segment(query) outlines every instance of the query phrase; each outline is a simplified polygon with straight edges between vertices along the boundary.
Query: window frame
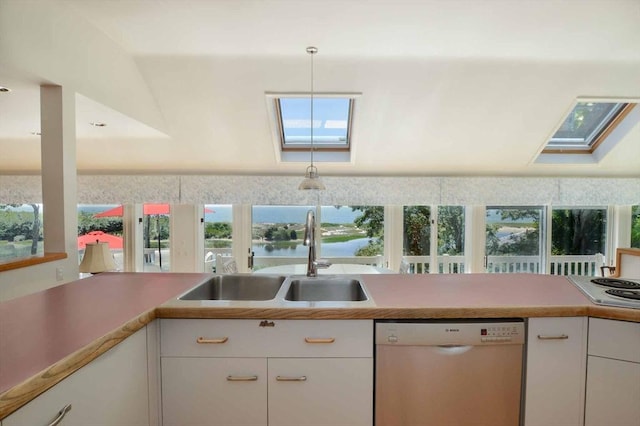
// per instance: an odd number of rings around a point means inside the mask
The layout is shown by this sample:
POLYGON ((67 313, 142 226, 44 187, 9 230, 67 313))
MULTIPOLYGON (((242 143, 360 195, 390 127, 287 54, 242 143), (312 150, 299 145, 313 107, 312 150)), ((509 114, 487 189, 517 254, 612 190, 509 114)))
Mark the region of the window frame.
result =
POLYGON ((614 101, 601 100, 597 101, 577 99, 572 108, 564 117, 552 135, 547 141, 541 154, 593 154, 596 150, 627 116, 637 104, 633 102, 614 101), (578 106, 586 103, 615 103, 621 105, 616 112, 609 113, 599 124, 594 131, 584 142, 573 147, 569 145, 563 145, 561 141, 554 141, 554 136, 562 125, 578 106))
MULTIPOLYGON (((346 139, 345 143, 336 144, 338 143, 315 142, 313 143, 314 152, 319 151, 323 151, 338 152, 351 150, 352 121, 354 106, 354 97, 348 97, 314 95, 314 101, 318 99, 329 99, 331 98, 348 100, 347 126, 346 131, 346 139)), ((297 143, 293 146, 288 144, 285 137, 285 127, 283 121, 281 100, 288 98, 299 98, 303 99, 310 98, 310 96, 280 96, 274 98, 277 121, 278 132, 280 140, 280 148, 282 152, 291 151, 303 151, 308 152, 311 148, 311 143, 297 143)))
MULTIPOLYGON (((310 98, 311 92, 265 92, 266 106, 272 133, 272 139, 277 163, 299 162, 304 163, 310 161, 310 144, 298 144, 294 147, 285 146, 281 110, 278 101, 283 98, 310 98)), ((313 92, 314 99, 331 98, 342 98, 349 99, 349 114, 347 126, 347 143, 330 145, 326 143, 320 144, 314 142, 313 148, 314 154, 314 162, 325 162, 348 163, 354 161, 354 146, 355 141, 353 127, 357 107, 355 102, 363 93, 349 92, 313 92)))

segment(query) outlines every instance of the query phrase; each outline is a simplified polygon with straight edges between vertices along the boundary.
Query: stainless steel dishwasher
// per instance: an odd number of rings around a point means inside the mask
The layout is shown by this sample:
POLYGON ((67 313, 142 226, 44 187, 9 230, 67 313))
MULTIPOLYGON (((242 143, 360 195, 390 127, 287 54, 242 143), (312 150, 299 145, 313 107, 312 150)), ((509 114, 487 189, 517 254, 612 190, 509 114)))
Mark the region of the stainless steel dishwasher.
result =
POLYGON ((376 321, 376 351, 375 426, 518 426, 521 422, 521 407, 523 356, 525 337, 524 321, 520 319, 482 320, 376 321))

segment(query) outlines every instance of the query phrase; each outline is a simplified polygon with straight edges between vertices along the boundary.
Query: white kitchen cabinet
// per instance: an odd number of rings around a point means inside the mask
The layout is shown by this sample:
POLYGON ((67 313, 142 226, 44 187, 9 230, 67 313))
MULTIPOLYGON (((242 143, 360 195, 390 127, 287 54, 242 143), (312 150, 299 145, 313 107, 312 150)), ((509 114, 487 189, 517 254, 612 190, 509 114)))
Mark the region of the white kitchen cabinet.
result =
POLYGON ((587 381, 585 417, 585 426, 640 426, 640 324, 629 322, 591 318, 589 322, 589 335, 587 381))
POLYGON ((146 330, 143 328, 90 363, 77 371, 18 410, 1 421, 3 426, 47 426, 56 418, 58 411, 68 404, 72 404, 70 409, 58 426, 118 426, 122 425, 133 426, 149 425, 149 398, 147 374, 147 349, 146 330))
POLYGON ((587 317, 551 317, 547 318, 531 318, 528 322, 524 426, 547 426, 551 425, 574 426, 582 426, 584 416, 584 407, 587 337, 587 317))
POLYGON ((267 358, 201 358, 167 357, 162 359, 162 394, 164 417, 164 426, 206 425, 210 424, 230 426, 267 425, 267 358))
POLYGON ((368 320, 230 320, 162 319, 161 324, 161 349, 163 426, 216 425, 279 425, 335 425, 344 426, 371 425, 373 408, 373 322, 368 320))
POLYGON ((322 426, 331 425, 372 426, 372 390, 373 362, 372 358, 276 358, 268 360, 269 376, 269 401, 268 422, 269 426, 322 426))

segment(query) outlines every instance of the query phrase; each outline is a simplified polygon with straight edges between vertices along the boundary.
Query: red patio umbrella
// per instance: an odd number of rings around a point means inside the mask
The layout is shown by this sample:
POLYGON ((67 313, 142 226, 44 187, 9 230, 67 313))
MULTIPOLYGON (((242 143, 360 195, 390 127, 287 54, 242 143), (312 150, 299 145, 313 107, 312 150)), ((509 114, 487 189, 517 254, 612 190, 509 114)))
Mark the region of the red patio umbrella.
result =
MULTIPOLYGON (((166 215, 170 214, 170 204, 143 204, 143 215, 166 215)), ((93 216, 97 218, 110 217, 123 216, 123 206, 121 205, 114 208, 96 214, 93 216)), ((212 209, 205 208, 205 213, 216 213, 212 209)))
POLYGON ((117 236, 105 233, 102 231, 92 231, 78 237, 78 249, 85 249, 88 243, 103 242, 108 243, 110 249, 123 249, 123 239, 117 236))

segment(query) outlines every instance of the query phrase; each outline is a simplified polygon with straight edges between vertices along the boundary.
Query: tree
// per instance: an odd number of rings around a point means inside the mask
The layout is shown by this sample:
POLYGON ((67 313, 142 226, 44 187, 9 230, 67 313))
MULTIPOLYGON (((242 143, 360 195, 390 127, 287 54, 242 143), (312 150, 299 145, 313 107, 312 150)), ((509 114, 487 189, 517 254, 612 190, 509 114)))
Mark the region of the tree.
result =
POLYGON ((604 209, 554 209, 552 219, 552 255, 588 255, 600 253, 604 253, 605 233, 605 222, 606 214, 604 209))
POLYGON ((384 210, 383 206, 352 206, 352 211, 361 211, 363 214, 354 219, 354 224, 359 227, 364 229, 368 237, 372 238, 374 237, 382 239, 383 238, 384 220, 384 210))
POLYGON ((631 241, 631 247, 640 248, 640 204, 632 207, 632 220, 631 241))
POLYGON ((440 206, 438 209, 438 254, 458 255, 464 253, 464 239, 465 225, 464 206, 440 206))
POLYGON ((359 227, 365 229, 367 237, 371 238, 368 245, 357 250, 355 254, 357 256, 369 256, 383 254, 383 241, 384 219, 384 208, 381 206, 351 206, 352 211, 362 211, 361 215, 354 219, 354 224, 359 227))
POLYGON ((411 256, 430 255, 430 207, 426 206, 405 206, 403 214, 404 218, 404 254, 411 256))
MULTIPOLYGON (((27 232, 12 235, 12 240, 17 235, 22 235, 29 236, 31 240, 31 249, 30 251, 31 255, 36 255, 38 247, 38 243, 40 239, 41 228, 40 217, 39 204, 32 203, 28 204, 33 210, 33 219, 30 227, 29 227, 27 232)), ((21 207, 26 204, 0 204, 0 209, 6 210, 10 208, 17 208, 21 207)))

